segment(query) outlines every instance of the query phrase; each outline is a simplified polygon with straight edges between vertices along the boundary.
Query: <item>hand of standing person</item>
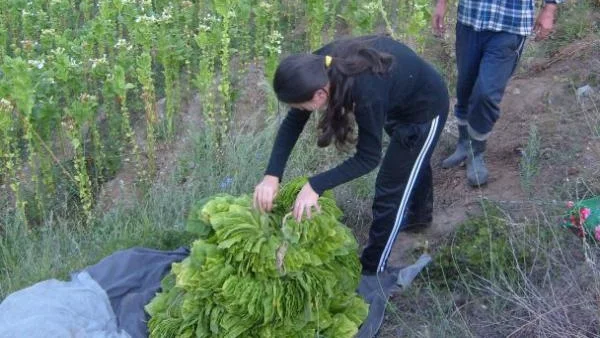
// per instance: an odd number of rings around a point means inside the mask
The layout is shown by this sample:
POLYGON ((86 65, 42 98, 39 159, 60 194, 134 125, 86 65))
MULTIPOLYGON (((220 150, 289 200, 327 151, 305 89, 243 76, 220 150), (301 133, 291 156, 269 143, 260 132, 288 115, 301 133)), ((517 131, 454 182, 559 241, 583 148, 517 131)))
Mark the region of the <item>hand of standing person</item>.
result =
POLYGON ((298 195, 295 201, 293 211, 293 215, 296 221, 300 222, 305 212, 307 217, 311 219, 313 208, 320 212, 320 207, 318 204, 318 200, 319 196, 313 189, 309 183, 306 183, 301 190, 298 195))
POLYGON ((253 197, 253 201, 254 207, 262 212, 267 212, 272 210, 273 206, 273 202, 277 193, 279 189, 279 178, 274 176, 269 175, 265 175, 263 179, 255 188, 253 197))
POLYGON ((432 26, 434 34, 438 36, 442 36, 445 32, 444 19, 446 11, 446 0, 438 0, 437 4, 434 11, 432 18, 432 26))
POLYGON ((546 4, 541 11, 536 20, 534 28, 535 36, 535 40, 542 40, 547 38, 553 30, 555 15, 557 8, 557 4, 546 4))

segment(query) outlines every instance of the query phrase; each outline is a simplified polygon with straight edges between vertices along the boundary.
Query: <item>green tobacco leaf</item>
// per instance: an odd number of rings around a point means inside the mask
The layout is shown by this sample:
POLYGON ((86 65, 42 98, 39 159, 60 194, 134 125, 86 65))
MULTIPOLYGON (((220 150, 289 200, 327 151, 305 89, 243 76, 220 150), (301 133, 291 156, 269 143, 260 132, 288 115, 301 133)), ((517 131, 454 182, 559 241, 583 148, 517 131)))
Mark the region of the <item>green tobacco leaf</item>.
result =
POLYGON ((333 318, 331 327, 326 331, 326 337, 346 338, 344 337, 350 338, 354 337, 358 331, 356 324, 354 323, 343 314, 336 314, 333 318))
POLYGON ((147 307, 152 316, 149 325, 151 337, 173 336, 173 325, 179 325, 175 337, 352 337, 367 315, 367 306, 355 292, 361 271, 358 255, 358 244, 351 231, 340 222, 341 213, 330 193, 321 195, 322 213, 298 223, 287 215, 289 205, 306 182, 306 178, 298 178, 282 186, 277 207, 270 213, 261 213, 253 209, 251 197, 247 195, 235 196, 221 194, 195 203, 188 216, 187 229, 200 237, 192 245, 190 256, 179 263, 173 263, 170 277, 163 280, 163 289, 147 307))

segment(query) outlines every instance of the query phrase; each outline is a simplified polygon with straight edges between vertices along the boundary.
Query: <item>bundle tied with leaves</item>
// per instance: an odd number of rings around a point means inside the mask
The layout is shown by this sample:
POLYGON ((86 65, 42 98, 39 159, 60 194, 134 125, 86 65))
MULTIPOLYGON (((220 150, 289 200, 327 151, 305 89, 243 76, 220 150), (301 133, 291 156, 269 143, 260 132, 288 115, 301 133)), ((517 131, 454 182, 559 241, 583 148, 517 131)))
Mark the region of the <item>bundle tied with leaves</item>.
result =
POLYGON ((171 272, 163 279, 161 292, 145 307, 151 318, 148 324, 150 337, 336 337, 353 337, 368 313, 368 306, 356 293, 360 275, 360 265, 357 254, 357 242, 350 230, 339 221, 342 214, 329 191, 319 198, 321 212, 299 222, 290 217, 289 210, 306 179, 296 179, 283 186, 276 199, 273 212, 261 213, 253 208, 251 196, 218 195, 196 204, 188 218, 187 228, 200 237, 192 245, 190 256, 181 262, 173 264, 171 272))

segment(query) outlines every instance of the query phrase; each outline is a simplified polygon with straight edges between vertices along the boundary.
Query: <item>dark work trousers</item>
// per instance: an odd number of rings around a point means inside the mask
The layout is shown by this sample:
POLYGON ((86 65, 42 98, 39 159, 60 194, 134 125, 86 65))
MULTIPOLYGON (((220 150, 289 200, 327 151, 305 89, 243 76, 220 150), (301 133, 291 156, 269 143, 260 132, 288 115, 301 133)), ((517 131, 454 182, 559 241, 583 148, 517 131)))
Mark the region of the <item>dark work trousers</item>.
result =
POLYGON ((432 172, 430 164, 431 155, 443 129, 448 115, 448 102, 444 100, 445 104, 436 108, 438 115, 430 122, 419 124, 400 124, 390 134, 390 142, 380 168, 376 181, 373 208, 373 222, 370 229, 368 242, 362 253, 361 260, 364 274, 373 274, 384 271, 392 248, 398 234, 403 228, 409 225, 419 225, 429 223, 432 219, 433 199, 432 172))
POLYGON ((516 67, 520 58, 526 38, 520 35, 505 32, 483 31, 477 31, 459 22, 456 26, 456 54, 458 74, 457 85, 457 102, 455 106, 455 114, 459 125, 469 125, 469 133, 472 138, 482 141, 487 138, 500 115, 500 105, 506 86, 516 67))

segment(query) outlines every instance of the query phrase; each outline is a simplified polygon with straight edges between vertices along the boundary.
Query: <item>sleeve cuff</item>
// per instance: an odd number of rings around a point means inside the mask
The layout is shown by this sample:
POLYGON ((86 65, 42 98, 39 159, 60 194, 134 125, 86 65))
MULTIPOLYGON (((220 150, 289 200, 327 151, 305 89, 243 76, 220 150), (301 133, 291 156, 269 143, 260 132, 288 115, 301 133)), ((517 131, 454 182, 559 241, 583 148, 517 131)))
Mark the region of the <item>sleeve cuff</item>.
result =
POLYGON ((323 189, 316 181, 314 176, 310 178, 309 177, 308 182, 313 190, 314 191, 320 196, 321 196, 326 189, 323 189))
POLYGON ((268 170, 267 169, 264 173, 264 175, 267 175, 277 177, 279 181, 280 184, 282 180, 282 173, 279 173, 268 170))

